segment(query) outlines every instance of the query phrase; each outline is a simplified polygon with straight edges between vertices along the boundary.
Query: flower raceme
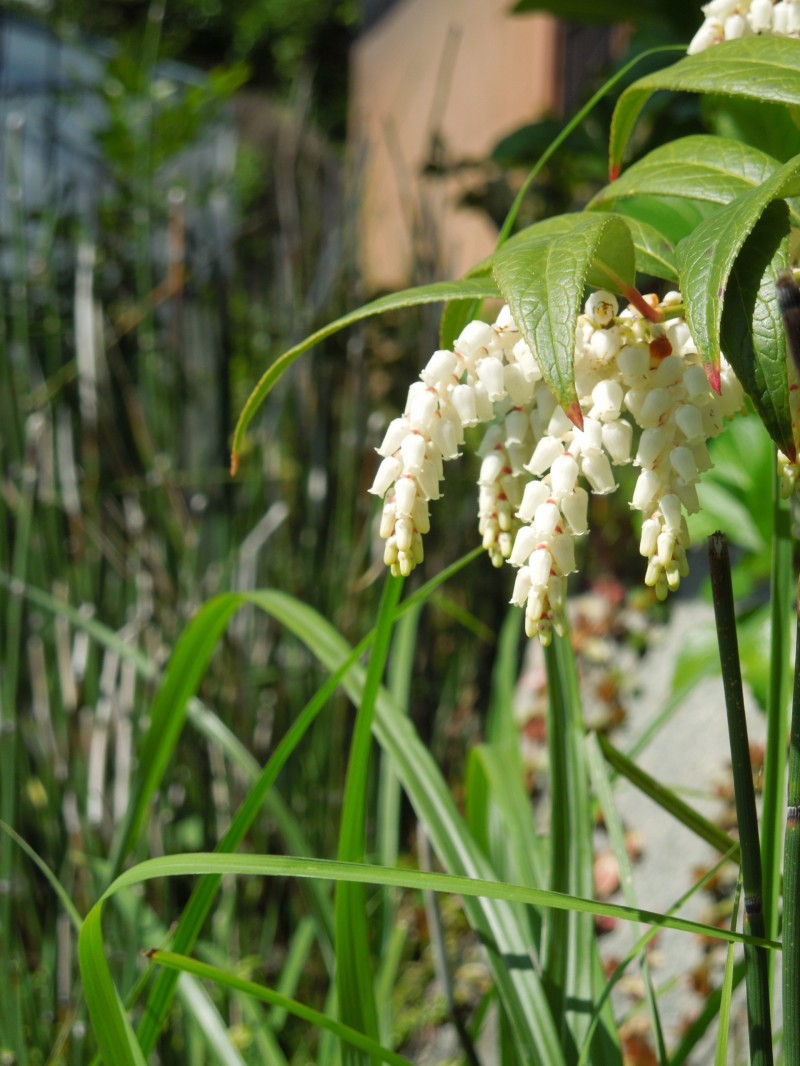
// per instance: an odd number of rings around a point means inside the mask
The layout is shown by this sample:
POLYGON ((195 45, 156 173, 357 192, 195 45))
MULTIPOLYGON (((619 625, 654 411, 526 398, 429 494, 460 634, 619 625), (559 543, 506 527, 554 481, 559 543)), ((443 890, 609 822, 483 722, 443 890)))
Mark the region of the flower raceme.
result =
POLYGON ((480 321, 469 322, 450 351, 436 350, 409 391, 404 413, 390 423, 378 452, 382 459, 370 491, 384 499, 380 523, 385 562, 395 575, 408 575, 423 558, 422 538, 430 529, 429 502, 440 497, 444 461, 458 457, 465 428, 490 423, 478 451, 480 459, 478 517, 483 546, 496 567, 508 561, 518 569, 511 602, 525 609, 526 633, 548 644, 553 631, 564 633, 567 576, 575 570, 575 539, 588 531, 589 494, 604 495, 617 489, 613 467, 632 463, 640 470, 630 505, 643 515, 640 551, 647 561, 645 581, 663 599, 687 573, 688 532, 684 515, 698 510, 696 482, 711 465, 706 444, 722 430, 723 419, 740 410, 744 394, 725 360, 721 368, 721 396, 711 390, 685 321, 679 317, 680 294, 645 298, 666 313, 665 321, 655 325, 630 306, 620 312, 615 296, 601 290, 590 296, 576 326, 575 383, 583 418, 581 431, 569 420, 545 382, 537 358, 520 333, 506 305, 493 325, 480 321))
POLYGON ((723 41, 756 35, 770 35, 800 37, 800 0, 720 0, 712 0, 701 8, 706 18, 689 45, 688 54, 695 54, 723 41))

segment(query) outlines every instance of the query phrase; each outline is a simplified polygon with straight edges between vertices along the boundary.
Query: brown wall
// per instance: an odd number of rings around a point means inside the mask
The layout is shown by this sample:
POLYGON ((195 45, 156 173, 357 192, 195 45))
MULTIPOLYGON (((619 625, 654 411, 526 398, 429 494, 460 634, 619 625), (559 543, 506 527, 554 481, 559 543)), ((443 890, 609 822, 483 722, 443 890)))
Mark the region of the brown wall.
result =
POLYGON ((402 0, 357 42, 352 55, 351 139, 361 173, 361 202, 362 265, 369 290, 399 287, 431 270, 443 277, 458 276, 493 249, 495 229, 483 213, 453 206, 469 175, 439 179, 419 176, 423 163, 430 158, 431 132, 440 135, 448 159, 482 159, 502 136, 536 119, 555 104, 556 66, 556 28, 549 15, 509 17, 510 0, 402 0), (412 274, 412 262, 425 265, 412 274))

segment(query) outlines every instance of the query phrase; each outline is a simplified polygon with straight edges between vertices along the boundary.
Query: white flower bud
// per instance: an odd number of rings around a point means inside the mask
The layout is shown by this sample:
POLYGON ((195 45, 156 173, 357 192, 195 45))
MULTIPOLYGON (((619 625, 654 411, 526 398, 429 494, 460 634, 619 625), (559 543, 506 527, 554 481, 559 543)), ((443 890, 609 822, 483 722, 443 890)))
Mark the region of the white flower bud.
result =
POLYGON ((632 385, 636 382, 640 381, 649 373, 649 352, 646 347, 632 346, 627 346, 620 351, 617 357, 617 364, 624 381, 628 385, 632 385))
POLYGON ((457 361, 454 353, 448 350, 437 350, 432 355, 420 375, 423 382, 432 387, 448 383, 456 371, 457 361))
POLYGON ((522 407, 528 406, 532 400, 535 383, 526 377, 521 367, 513 363, 503 366, 504 388, 513 404, 522 407))
POLYGON ((661 360, 661 361, 654 373, 652 379, 654 386, 661 388, 668 388, 678 383, 683 376, 685 368, 684 360, 673 354, 661 360))
POLYGON ((499 359, 490 356, 482 359, 477 363, 476 372, 479 380, 486 390, 489 400, 494 401, 502 399, 505 395, 503 364, 499 359))
POLYGON ((577 536, 587 533, 588 527, 588 507, 589 497, 585 489, 578 487, 569 495, 564 497, 560 502, 560 508, 573 534, 577 536))
POLYGON ((479 380, 474 387, 475 401, 478 418, 482 422, 488 422, 493 418, 494 414, 493 405, 486 388, 479 380))
POLYGON ((661 489, 661 479, 655 471, 648 469, 643 469, 637 480, 631 503, 633 509, 645 512, 651 510, 661 489))
POLYGON ((599 452, 582 456, 581 471, 589 483, 594 493, 602 495, 612 492, 617 488, 608 458, 604 452, 599 452))
POLYGON ((561 518, 561 514, 557 505, 551 501, 546 501, 537 508, 534 518, 534 528, 539 537, 548 537, 554 533, 559 525, 561 518))
POLYGON ((422 535, 427 534, 430 530, 429 508, 427 500, 418 495, 413 508, 412 516, 415 528, 422 535))
POLYGON ((602 443, 614 464, 621 465, 629 462, 632 443, 632 427, 629 422, 619 419, 612 422, 605 423, 602 428, 602 443))
POLYGON ((618 382, 611 380, 601 380, 593 389, 591 395, 593 406, 591 417, 605 422, 618 418, 624 397, 623 389, 618 382))
POLYGON ((489 324, 475 319, 464 328, 454 346, 456 352, 469 360, 482 349, 487 349, 494 338, 494 332, 489 324))
POLYGON ((517 573, 510 603, 525 608, 527 599, 531 589, 531 581, 529 568, 526 566, 522 566, 517 573))
POLYGON ((488 427, 478 448, 477 454, 480 458, 484 458, 499 447, 502 448, 505 443, 505 435, 503 427, 498 424, 494 424, 488 427))
POLYGON ((684 507, 689 514, 693 514, 699 511, 699 501, 695 485, 678 482, 673 486, 676 494, 678 495, 684 507))
POLYGON ((521 566, 527 562, 531 554, 534 550, 538 542, 539 538, 535 530, 530 526, 524 525, 517 531, 509 562, 514 566, 521 566))
POLYGON ((439 487, 439 482, 441 479, 437 472, 431 464, 426 464, 416 476, 419 488, 427 500, 434 500, 440 498, 439 487))
POLYGON ((395 418, 389 423, 381 445, 377 450, 378 454, 385 457, 391 456, 401 445, 404 439, 410 431, 410 426, 408 422, 405 418, 395 418))
POLYGON ((404 516, 412 517, 417 495, 417 484, 414 478, 409 476, 402 476, 398 480, 395 486, 395 504, 397 517, 404 516))
POLYGON ((401 474, 403 469, 402 462, 398 459, 390 456, 383 459, 378 469, 372 486, 368 491, 373 494, 383 497, 389 488, 401 474))
POLYGON ((529 427, 529 421, 527 413, 523 410, 517 409, 512 409, 504 419, 505 436, 507 444, 521 444, 525 441, 529 427))
POLYGON ((411 550, 412 546, 414 527, 411 517, 402 516, 397 519, 395 527, 395 534, 397 546, 399 552, 407 552, 411 550))
POLYGON ((497 481, 503 471, 504 463, 504 458, 501 453, 494 451, 483 459, 481 466, 478 482, 481 485, 490 485, 497 481))
POLYGON ((679 536, 682 526, 683 518, 680 501, 677 495, 670 493, 663 496, 660 501, 660 509, 665 521, 666 528, 674 534, 679 536))
POLYGON ((666 568, 672 560, 673 551, 675 546, 675 534, 667 530, 663 530, 659 535, 657 539, 657 556, 659 563, 666 568))
POLYGON ((672 397, 666 389, 654 388, 647 393, 643 403, 637 420, 642 428, 654 427, 658 425, 662 417, 672 407, 672 397))
POLYGON ((590 341, 590 347, 594 356, 603 362, 608 362, 616 356, 622 345, 622 336, 618 330, 611 328, 594 331, 590 341))
POLYGON ((661 528, 659 522, 655 519, 650 518, 643 521, 639 549, 641 555, 648 558, 653 556, 657 547, 657 541, 661 528))
POLYGON ((551 552, 545 547, 541 546, 532 553, 529 564, 532 584, 532 588, 545 591, 548 585, 553 562, 551 552))
POLYGON ((472 426, 478 424, 479 419, 477 414, 475 392, 472 386, 465 384, 459 384, 452 391, 452 401, 463 426, 472 426))
POLYGON ((560 441, 550 436, 544 436, 538 441, 530 461, 524 468, 537 477, 547 471, 556 458, 563 454, 564 448, 560 441))
POLYGON ((574 540, 571 534, 562 533, 554 536, 550 543, 550 552, 558 572, 563 575, 576 571, 574 548, 574 540))
POLYGON ((691 41, 687 51, 687 55, 694 55, 718 43, 724 39, 722 23, 716 19, 706 19, 691 41))
POLYGON ((400 450, 405 473, 415 473, 420 471, 424 465, 427 442, 424 436, 417 432, 412 431, 403 441, 400 450))
POLYGON ((685 370, 683 380, 689 402, 699 406, 711 399, 711 391, 705 371, 701 365, 691 365, 685 370))
POLYGON ((562 437, 571 433, 575 427, 561 407, 557 406, 553 412, 547 427, 547 434, 552 437, 562 437))
POLYGON ((773 6, 770 0, 752 0, 751 6, 747 16, 750 27, 754 33, 767 33, 772 29, 773 11, 773 6))
POLYGON ((688 442, 694 443, 703 439, 703 419, 699 409, 689 404, 685 404, 677 408, 674 413, 674 421, 688 442))
POLYGON ((724 27, 724 34, 725 40, 730 40, 737 39, 745 35, 749 28, 748 23, 740 14, 737 13, 730 16, 725 20, 724 27))
POLYGON ((554 495, 560 496, 571 493, 575 487, 579 471, 577 462, 570 453, 565 453, 555 459, 551 466, 551 482, 554 495))
POLYGON ((408 413, 408 420, 412 428, 422 432, 428 434, 438 409, 438 399, 435 392, 426 389, 415 392, 410 398, 408 413))
POLYGON ((669 457, 670 464, 682 480, 686 482, 694 482, 699 475, 692 451, 684 445, 671 450, 669 457))
POLYGON ((537 480, 530 482, 526 485, 520 506, 517 515, 522 521, 529 522, 533 521, 534 516, 538 508, 543 502, 549 498, 550 492, 549 486, 544 482, 537 480))
POLYGON ((671 434, 663 427, 644 429, 641 435, 636 457, 635 464, 644 468, 650 469, 654 468, 663 452, 672 444, 671 434))
POLYGON ((521 370, 526 378, 533 382, 540 380, 542 376, 541 371, 537 362, 527 343, 522 338, 516 342, 512 350, 513 359, 515 363, 521 370))

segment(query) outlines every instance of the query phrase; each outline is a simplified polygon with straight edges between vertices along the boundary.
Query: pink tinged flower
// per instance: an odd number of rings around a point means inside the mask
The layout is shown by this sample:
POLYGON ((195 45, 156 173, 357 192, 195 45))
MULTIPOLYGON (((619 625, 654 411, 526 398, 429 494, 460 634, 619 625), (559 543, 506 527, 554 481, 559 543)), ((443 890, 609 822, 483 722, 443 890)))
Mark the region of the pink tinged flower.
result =
POLYGON ((465 384, 459 384, 452 390, 452 402, 463 426, 473 426, 478 424, 479 420, 477 412, 475 392, 473 386, 465 384))
POLYGON ((587 533, 588 527, 588 506, 589 498, 586 490, 577 486, 570 495, 564 497, 560 502, 560 508, 573 534, 577 536, 587 533))
POLYGON ((401 445, 405 438, 411 430, 408 420, 404 418, 395 418, 389 423, 382 444, 377 450, 378 454, 385 457, 391 456, 401 445))
POLYGON ((525 525, 521 527, 517 532, 509 560, 512 566, 521 566, 527 562, 531 554, 536 547, 539 537, 533 527, 525 525))
POLYGON ((550 494, 550 487, 543 481, 536 480, 530 482, 526 485, 520 506, 517 515, 523 522, 531 522, 539 506, 547 500, 550 494))
POLYGON ((502 448, 505 443, 505 436, 504 427, 499 424, 492 424, 486 431, 477 450, 477 455, 482 459, 493 452, 499 447, 502 448))
POLYGON ((405 472, 416 474, 421 470, 425 462, 425 454, 428 441, 420 433, 413 431, 402 441, 400 452, 405 472))
POLYGON ((511 599, 511 604, 520 607, 525 607, 528 596, 532 586, 529 568, 523 565, 517 572, 511 599))
POLYGON ((581 463, 581 472, 589 483, 593 492, 600 495, 608 494, 614 491, 617 487, 607 455, 603 452, 598 452, 582 456, 581 463))
POLYGON ((476 373, 480 382, 484 387, 490 401, 494 402, 503 398, 506 394, 505 390, 503 364, 498 358, 490 356, 480 360, 476 366, 476 373))
POLYGON ((655 471, 648 469, 643 469, 637 480, 631 503, 632 508, 646 513, 652 509, 661 490, 662 482, 660 477, 655 471))
POLYGON ((602 431, 602 444, 614 464, 621 465, 629 462, 632 443, 632 427, 628 421, 620 420, 603 424, 602 431))
POLYGON ((383 497, 391 485, 395 482, 402 472, 403 466, 401 461, 393 456, 390 456, 383 459, 379 466, 372 486, 368 491, 373 494, 383 497))
POLYGON ((532 456, 525 469, 535 476, 539 476, 548 470, 554 461, 564 453, 564 448, 560 441, 550 436, 544 436, 537 443, 532 456))
POLYGON ((579 470, 577 461, 569 453, 565 453, 554 460, 550 469, 552 490, 557 497, 571 493, 576 486, 579 470))

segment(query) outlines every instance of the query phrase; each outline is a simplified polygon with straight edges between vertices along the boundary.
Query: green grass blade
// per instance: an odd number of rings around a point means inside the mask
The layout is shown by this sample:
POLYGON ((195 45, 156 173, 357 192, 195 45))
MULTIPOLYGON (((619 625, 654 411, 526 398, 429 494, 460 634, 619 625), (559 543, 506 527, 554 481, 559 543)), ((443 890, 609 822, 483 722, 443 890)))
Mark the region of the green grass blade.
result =
POLYGON ((212 982, 226 988, 246 994, 332 1033, 342 1041, 366 1053, 374 1059, 388 1063, 392 1066, 412 1066, 407 1059, 383 1047, 375 1041, 326 1014, 321 1013, 277 992, 196 960, 170 952, 156 950, 149 953, 149 957, 154 964, 171 969, 179 973, 189 973, 200 979, 212 982))
POLYGON ((75 931, 79 933, 82 925, 82 919, 69 894, 53 872, 29 844, 10 826, 0 819, 0 830, 8 836, 31 860, 37 867, 48 882, 64 908, 75 931))
MULTIPOLYGON (((723 980, 720 990, 719 1017, 718 1037, 715 1055, 715 1066, 727 1066, 728 1052, 728 1040, 731 1010, 731 1001, 734 984, 734 946, 729 944, 726 951, 726 961, 723 980)), ((740 876, 738 882, 731 915, 731 928, 735 929, 737 921, 742 882, 740 876)))
MULTIPOLYGON (((387 575, 379 610, 373 646, 353 733, 342 810, 338 857, 341 862, 361 862, 365 854, 368 779, 372 730, 376 701, 384 671, 393 629, 393 615, 404 582, 387 575)), ((335 910, 336 980, 341 1020, 347 1025, 377 1039, 378 1023, 371 968, 367 920, 366 894, 362 883, 341 883, 337 888, 335 910)), ((347 1041, 342 1046, 343 1066, 360 1066, 368 1060, 347 1041)))

